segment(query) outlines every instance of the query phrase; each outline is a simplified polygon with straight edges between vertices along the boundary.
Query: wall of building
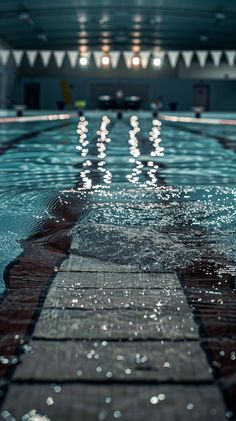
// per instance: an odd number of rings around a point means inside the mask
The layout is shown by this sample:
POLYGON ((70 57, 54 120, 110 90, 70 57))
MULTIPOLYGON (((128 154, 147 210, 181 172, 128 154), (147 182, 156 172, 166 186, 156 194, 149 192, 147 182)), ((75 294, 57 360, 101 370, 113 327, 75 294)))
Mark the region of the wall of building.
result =
MULTIPOLYGON (((15 84, 16 84, 17 69, 15 68, 14 63, 10 62, 9 62, 7 66, 3 66, 0 61, 0 109, 3 108, 9 108, 12 106, 12 102, 15 96, 16 88, 15 84)), ((3 48, 8 48, 8 47, 4 42, 0 40, 0 49, 3 48)))
POLYGON ((215 67, 210 59, 205 67, 201 68, 197 61, 193 61, 192 66, 188 69, 180 58, 176 69, 171 68, 167 58, 165 60, 161 69, 154 69, 151 65, 146 69, 127 69, 123 60, 121 60, 117 69, 97 69, 93 60, 87 69, 83 71, 80 67, 72 68, 66 58, 62 68, 58 68, 52 57, 48 67, 43 67, 39 57, 35 66, 31 68, 25 57, 18 72, 17 88, 15 92, 15 98, 18 103, 24 103, 24 83, 40 83, 40 109, 55 109, 58 101, 63 100, 60 84, 60 80, 66 80, 68 85, 73 102, 79 99, 86 100, 88 108, 94 108, 96 104, 96 93, 108 94, 121 88, 125 94, 132 94, 139 95, 144 98, 144 108, 150 107, 150 102, 159 99, 163 102, 164 108, 168 109, 169 102, 177 100, 179 110, 190 110, 193 104, 193 91, 195 83, 203 83, 209 85, 209 109, 213 111, 236 111, 236 67, 231 67, 224 61, 219 68, 215 67))
MULTIPOLYGON (((129 93, 143 97, 139 90, 139 85, 142 86, 142 92, 145 88, 145 95, 147 99, 143 104, 145 108, 150 107, 150 102, 159 99, 163 102, 164 107, 167 108, 170 101, 179 101, 179 109, 190 109, 192 102, 192 81, 162 80, 153 80, 125 78, 121 81, 111 77, 104 79, 86 78, 68 78, 67 81, 70 88, 71 95, 74 102, 79 99, 85 99, 87 103, 87 108, 95 108, 97 104, 94 94, 93 89, 97 89, 99 84, 102 94, 110 94, 112 86, 114 86, 114 91, 119 89, 123 90, 124 94, 129 93)), ((57 101, 63 99, 60 86, 60 78, 46 77, 42 78, 22 78, 18 80, 18 102, 21 102, 24 97, 24 84, 32 82, 39 83, 41 88, 40 103, 42 109, 54 109, 57 105, 57 101)))
POLYGON ((9 68, 7 69, 4 67, 0 66, 0 86, 1 84, 0 91, 0 108, 11 108, 14 102, 15 92, 16 74, 14 70, 9 68))

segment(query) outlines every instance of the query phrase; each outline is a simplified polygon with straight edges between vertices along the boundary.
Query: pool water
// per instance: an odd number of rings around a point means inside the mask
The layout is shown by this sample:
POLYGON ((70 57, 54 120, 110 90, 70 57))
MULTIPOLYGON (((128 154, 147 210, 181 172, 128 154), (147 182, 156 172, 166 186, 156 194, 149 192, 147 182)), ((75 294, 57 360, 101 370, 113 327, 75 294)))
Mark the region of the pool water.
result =
MULTIPOLYGON (((234 127, 226 126, 200 125, 188 124, 173 124, 153 119, 150 113, 141 113, 136 116, 126 113, 121 120, 117 120, 115 114, 110 113, 105 117, 99 112, 88 112, 85 119, 74 119, 69 122, 28 123, 2 126, 0 132, 2 140, 0 151, 0 239, 1 243, 0 270, 1 291, 5 291, 7 267, 20 257, 28 238, 40 238, 42 244, 48 245, 49 233, 44 227, 50 225, 50 235, 55 237, 53 244, 59 251, 65 238, 74 239, 70 253, 125 265, 145 271, 162 272, 177 270, 186 282, 186 288, 197 273, 196 283, 206 282, 209 277, 209 294, 218 294, 221 298, 220 311, 228 308, 229 296, 224 300, 226 283, 230 291, 230 304, 233 309, 235 298, 236 241, 236 185, 235 181, 236 167, 236 135, 234 127)), ((198 303, 203 300, 209 314, 215 314, 215 299, 205 302, 200 290, 190 290, 189 303, 200 311, 198 303)), ((234 335, 235 317, 231 311, 224 321, 226 330, 234 335)), ((41 265, 44 266, 44 256, 40 253, 41 265)))
MULTIPOLYGON (((160 132, 157 137, 161 142, 156 147, 164 146, 165 150, 164 156, 159 156, 158 149, 156 154, 153 140, 150 140, 150 132, 153 127, 153 121, 151 115, 143 113, 137 121, 140 129, 137 133, 137 144, 133 145, 130 133, 133 129, 130 123, 131 115, 127 115, 119 122, 114 115, 110 115, 110 122, 107 126, 109 140, 104 142, 107 150, 98 152, 99 130, 103 116, 97 113, 88 115, 86 146, 81 146, 76 119, 69 123, 31 123, 1 126, 2 142, 9 147, 0 155, 1 167, 0 177, 1 219, 0 235, 1 241, 1 288, 4 288, 3 273, 5 266, 22 252, 20 241, 39 229, 40 222, 46 218, 54 220, 53 205, 58 197, 65 201, 67 196, 81 196, 86 204, 86 215, 79 229, 86 233, 86 226, 90 226, 90 235, 81 243, 80 250, 88 250, 97 257, 109 259, 114 253, 106 248, 99 247, 99 228, 103 234, 107 230, 121 242, 119 252, 114 259, 125 260, 125 247, 131 242, 132 232, 139 236, 138 230, 142 227, 140 234, 140 243, 144 243, 145 234, 144 227, 148 236, 152 233, 148 251, 142 250, 135 256, 129 248, 129 264, 139 264, 148 270, 170 268, 179 260, 178 255, 183 253, 182 265, 187 264, 199 255, 199 250, 193 248, 192 253, 179 245, 169 258, 163 253, 161 264, 159 254, 162 247, 168 249, 168 242, 164 232, 181 233, 181 238, 187 237, 193 240, 195 235, 203 234, 219 238, 220 246, 214 245, 214 255, 220 247, 220 254, 231 262, 235 257, 235 192, 236 156, 234 150, 225 148, 215 137, 215 126, 202 126, 202 135, 192 133, 185 127, 173 127, 170 123, 157 126, 160 132), (93 235, 97 238, 92 251, 86 243, 91 241, 93 235), (157 231, 162 233, 162 244, 159 237, 157 245, 155 241, 157 231), (30 137, 30 132, 40 131, 37 135, 30 137)), ((219 132, 236 142, 236 136, 230 127, 220 128, 219 132)))

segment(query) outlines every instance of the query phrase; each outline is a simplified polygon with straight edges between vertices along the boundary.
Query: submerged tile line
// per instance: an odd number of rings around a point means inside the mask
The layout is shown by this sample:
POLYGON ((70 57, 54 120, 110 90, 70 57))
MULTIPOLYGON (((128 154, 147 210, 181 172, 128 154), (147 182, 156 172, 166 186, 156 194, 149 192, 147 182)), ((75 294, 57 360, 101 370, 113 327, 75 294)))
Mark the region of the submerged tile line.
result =
POLYGON ((77 385, 81 384, 92 385, 113 385, 111 384, 131 385, 135 386, 138 385, 142 385, 146 386, 153 385, 168 385, 172 386, 177 385, 189 386, 214 385, 214 381, 205 379, 206 380, 177 380, 173 379, 169 380, 161 380, 155 379, 157 380, 144 379, 146 380, 140 379, 134 380, 113 378, 109 379, 95 379, 97 380, 80 378, 76 379, 62 379, 58 378, 49 379, 51 378, 40 380, 42 379, 14 379, 12 384, 19 385, 43 385, 47 386, 52 384, 52 382, 61 384, 66 385, 72 384, 77 385))
MULTIPOLYGON (((56 254, 54 259, 48 262, 46 269, 45 259, 43 269, 38 261, 39 254, 45 251, 44 246, 36 241, 33 236, 24 241, 23 253, 14 261, 9 264, 5 270, 4 277, 6 288, 2 300, 2 307, 0 311, 0 330, 2 335, 4 335, 4 331, 7 338, 10 332, 14 336, 9 339, 7 343, 3 342, 0 346, 0 351, 1 355, 16 355, 18 358, 22 352, 22 339, 25 344, 33 332, 41 311, 43 303, 46 299, 47 293, 56 275, 54 269, 56 265, 60 265, 67 256, 67 250, 69 247, 69 239, 65 240, 64 246, 59 255, 56 254), (18 287, 22 288, 22 280, 21 273, 25 271, 29 264, 31 273, 36 280, 39 272, 39 286, 38 294, 33 297, 33 303, 31 303, 31 307, 28 311, 18 310, 17 315, 24 318, 20 324, 17 322, 15 309, 4 308, 4 300, 7 300, 10 294, 14 303, 14 295, 16 295, 15 300, 15 305, 17 305, 17 301, 18 287), (44 277, 42 280, 41 273, 42 268, 44 271, 44 277)), ((0 370, 1 376, 7 380, 3 389, 4 393, 0 397, 0 405, 2 404, 6 395, 9 385, 8 383, 14 373, 16 366, 7 366, 1 365, 0 370)), ((58 224, 52 227, 53 232, 58 230, 58 224)), ((40 238, 40 231, 37 235, 37 239, 40 238)), ((32 298, 32 294, 29 293, 29 298, 32 298)), ((41 234, 44 236, 44 229, 41 234)), ((49 243, 49 251, 50 249, 50 241, 49 243)))
MULTIPOLYGON (((232 412, 232 417, 236 412, 236 403, 234 398, 232 397, 236 395, 236 385, 234 384, 225 387, 225 382, 226 378, 224 372, 224 368, 220 365, 216 364, 218 358, 219 358, 222 347, 222 342, 227 340, 231 341, 233 340, 236 347, 236 335, 231 335, 227 333, 227 337, 222 334, 218 336, 214 336, 209 328, 211 328, 211 323, 207 318, 207 312, 202 305, 201 301, 192 298, 188 286, 188 280, 197 276, 198 280, 203 277, 206 282, 207 274, 199 270, 195 276, 193 267, 192 270, 180 271, 178 273, 179 280, 183 287, 183 290, 191 308, 194 304, 193 316, 199 328, 199 332, 201 340, 200 342, 201 346, 205 353, 210 366, 212 367, 212 371, 215 379, 224 399, 227 406, 232 412), (218 339, 219 343, 216 343, 216 339, 218 339)), ((233 361, 231 367, 232 375, 234 372, 233 361)), ((213 273, 215 270, 214 265, 212 267, 213 273)), ((202 290, 200 290, 199 295, 201 295, 202 290)), ((220 331, 220 327, 218 323, 218 328, 220 331)), ((225 275, 226 279, 229 275, 225 275)), ((209 276, 211 283, 211 277, 209 276)), ((220 279, 222 282, 222 277, 220 279)), ((192 280, 190 284, 192 284, 192 280)))
POLYGON ((203 344, 203 346, 209 342, 213 344, 222 341, 232 341, 236 340, 236 337, 232 338, 217 336, 209 338, 209 337, 189 338, 188 339, 184 338, 152 338, 154 337, 148 338, 122 338, 124 337, 117 338, 101 337, 101 336, 90 339, 79 338, 75 338, 71 339, 70 337, 56 338, 46 338, 43 336, 38 335, 33 337, 33 341, 39 342, 50 343, 56 342, 57 343, 67 343, 71 342, 76 343, 91 343, 92 346, 96 342, 104 341, 108 343, 125 343, 129 344, 136 343, 161 343, 198 343, 203 344))
MULTIPOLYGON (((146 291, 162 291, 163 289, 164 293, 167 289, 170 290, 170 288, 166 287, 167 288, 159 286, 155 287, 140 287, 142 286, 134 287, 114 287, 116 288, 109 287, 105 285, 106 286, 98 287, 88 287, 84 286, 80 287, 81 286, 77 286, 73 289, 76 291, 85 290, 96 290, 121 291, 129 290, 132 291, 137 291, 135 290, 141 291, 145 290, 146 291)), ((66 286, 64 285, 60 286, 55 287, 55 291, 59 291, 58 292, 64 289, 66 290, 66 286)), ((180 287, 178 288, 174 288, 177 290, 182 290, 182 288, 180 287)), ((118 272, 121 273, 123 272, 118 272)))
MULTIPOLYGON (((70 342, 72 341, 76 343, 77 342, 81 343, 86 342, 93 343, 97 341, 105 341, 111 343, 137 343, 135 342, 146 343, 148 342, 157 343, 167 342, 172 343, 182 343, 191 342, 195 343, 200 341, 196 338, 167 338, 169 337, 157 338, 150 337, 142 338, 138 337, 126 338, 122 337, 116 338, 102 337, 102 336, 90 338, 89 339, 79 338, 75 338, 67 337, 59 338, 55 337, 49 338, 45 338, 44 336, 36 335, 38 336, 33 336, 33 340, 36 341, 44 341, 45 343, 49 342, 70 342)), ((213 338, 216 339, 218 338, 213 338)))
MULTIPOLYGON (((82 273, 80 274, 87 273, 95 273, 93 274, 99 273, 104 271, 99 271, 90 270, 92 271, 86 270, 72 270, 74 269, 68 270, 63 270, 61 267, 58 272, 61 273, 66 273, 70 272, 71 273, 82 273)), ((170 274, 174 273, 170 271, 162 272, 140 272, 140 270, 135 270, 135 269, 130 273, 139 274, 141 273, 149 275, 154 275, 158 276, 158 274, 170 274)), ((121 272, 123 271, 119 270, 119 274, 120 273, 126 274, 130 272, 125 271, 121 272)), ((106 273, 109 274, 115 273, 106 269, 106 273)))

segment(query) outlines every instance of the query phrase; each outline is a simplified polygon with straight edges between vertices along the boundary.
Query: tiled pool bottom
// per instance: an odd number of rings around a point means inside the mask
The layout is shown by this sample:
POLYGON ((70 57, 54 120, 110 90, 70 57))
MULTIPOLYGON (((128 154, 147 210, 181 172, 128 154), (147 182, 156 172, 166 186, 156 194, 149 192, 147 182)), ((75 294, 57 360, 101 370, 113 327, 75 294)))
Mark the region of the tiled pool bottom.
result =
MULTIPOLYGON (((5 288, 0 319, 1 337, 2 411, 2 419, 37 419, 35 413, 45 415, 44 419, 56 420, 145 419, 216 419, 233 418, 235 389, 235 254, 235 151, 222 145, 208 126, 206 137, 166 125, 162 125, 160 135, 165 152, 164 158, 156 155, 149 133, 153 125, 150 115, 142 115, 137 141, 130 145, 130 115, 117 122, 112 115, 106 150, 96 143, 102 116, 97 114, 89 118, 86 144, 79 143, 79 135, 76 131, 77 122, 22 139, 6 150, 0 157, 5 170, 1 175, 2 214, 6 222, 3 228, 3 266, 5 270, 5 288)), ((233 130, 227 127, 223 133, 233 141, 233 130)))

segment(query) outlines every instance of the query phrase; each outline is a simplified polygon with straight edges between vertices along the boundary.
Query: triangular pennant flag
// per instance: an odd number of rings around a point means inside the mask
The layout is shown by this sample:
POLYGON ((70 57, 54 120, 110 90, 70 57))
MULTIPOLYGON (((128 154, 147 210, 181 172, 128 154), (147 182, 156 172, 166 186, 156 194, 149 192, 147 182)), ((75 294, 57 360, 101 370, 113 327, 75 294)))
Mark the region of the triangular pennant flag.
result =
POLYGON ((177 51, 168 51, 167 53, 170 63, 171 67, 174 68, 175 68, 179 57, 179 52, 177 51))
POLYGON ((78 55, 79 55, 78 51, 68 51, 67 53, 71 67, 76 67, 76 66, 78 63, 78 55))
POLYGON ((134 53, 130 51, 127 51, 123 52, 124 59, 127 67, 130 68, 132 67, 132 58, 134 54, 134 53))
POLYGON ((120 57, 121 53, 118 51, 112 51, 108 54, 110 54, 111 60, 111 65, 114 69, 115 68, 119 65, 118 64, 120 57))
POLYGON ((206 63, 208 55, 208 51, 197 51, 196 53, 200 66, 203 67, 207 64, 206 63))
POLYGON ((222 51, 211 51, 211 56, 213 60, 214 65, 217 67, 219 67, 222 55, 222 51))
POLYGON ((161 62, 161 64, 163 63, 165 56, 166 52, 165 54, 165 51, 153 51, 153 58, 159 58, 161 62))
POLYGON ((51 56, 51 52, 49 51, 40 51, 41 60, 42 60, 44 67, 47 67, 49 63, 51 56))
POLYGON ((30 66, 33 67, 36 61, 37 56, 38 52, 36 51, 26 51, 26 53, 30 66))
POLYGON ((13 50, 12 52, 15 62, 15 63, 18 67, 22 64, 21 63, 23 57, 23 53, 25 53, 21 50, 13 50))
POLYGON ((100 68, 102 65, 101 59, 104 54, 103 52, 99 51, 94 51, 93 55, 94 57, 95 63, 98 68, 100 68))
POLYGON ((194 53, 193 51, 183 51, 182 54, 183 59, 185 64, 185 66, 189 68, 191 65, 194 53))
POLYGON ((65 56, 65 51, 54 51, 54 53, 53 51, 57 67, 61 67, 63 63, 65 56))
POLYGON ((9 59, 10 53, 10 51, 8 50, 0 50, 0 55, 1 61, 4 66, 7 65, 9 59))
POLYGON ((140 52, 140 55, 142 68, 145 68, 143 69, 147 68, 149 61, 151 53, 152 52, 146 51, 142 51, 144 52, 140 52))
POLYGON ((235 62, 236 51, 234 51, 228 50, 230 51, 225 51, 225 53, 229 66, 233 67, 235 62))
MULTIPOLYGON (((91 52, 87 51, 88 52, 84 52, 80 54, 80 58, 83 57, 87 58, 87 65, 89 65, 90 60, 91 56, 91 52)), ((101 63, 101 60, 100 61, 101 63)))

